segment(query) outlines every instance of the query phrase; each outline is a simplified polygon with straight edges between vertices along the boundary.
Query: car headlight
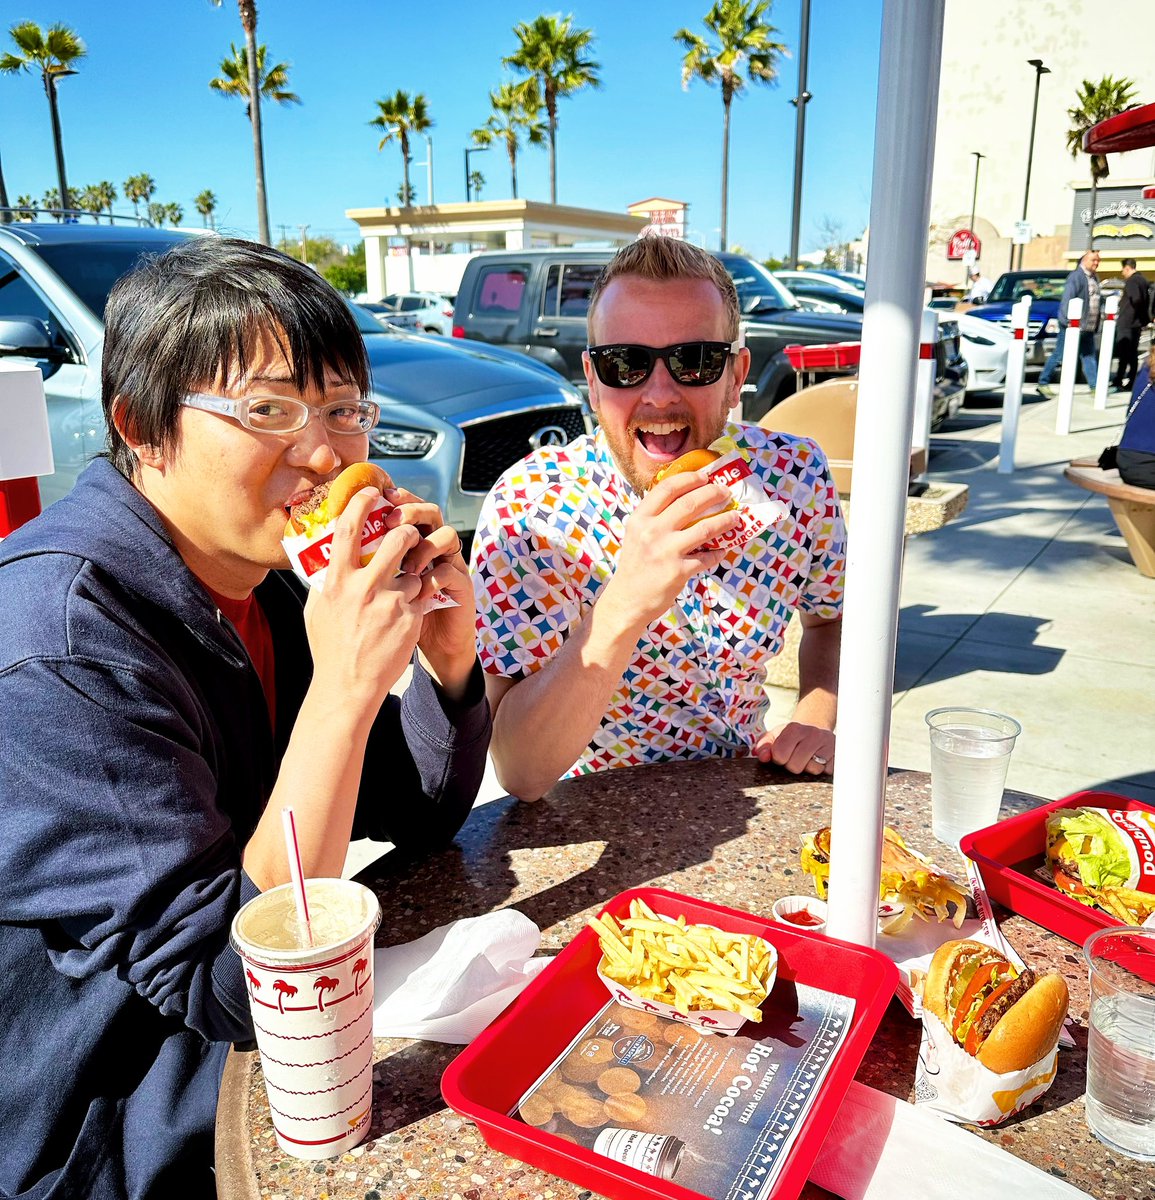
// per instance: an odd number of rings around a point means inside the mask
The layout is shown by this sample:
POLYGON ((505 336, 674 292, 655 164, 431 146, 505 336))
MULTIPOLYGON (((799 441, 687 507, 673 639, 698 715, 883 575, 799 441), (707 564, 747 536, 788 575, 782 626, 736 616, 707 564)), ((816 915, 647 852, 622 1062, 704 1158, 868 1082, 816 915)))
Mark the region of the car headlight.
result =
POLYGON ((369 435, 370 446, 379 456, 414 458, 426 456, 436 440, 436 435, 430 432, 378 425, 369 435))
POLYGON ((996 344, 992 339, 988 339, 982 336, 964 332, 962 336, 966 341, 983 346, 992 346, 996 344))
POLYGON ((1048 319, 1044 327, 1044 333, 1049 334, 1058 334, 1059 326, 1057 318, 1052 318, 1048 319))

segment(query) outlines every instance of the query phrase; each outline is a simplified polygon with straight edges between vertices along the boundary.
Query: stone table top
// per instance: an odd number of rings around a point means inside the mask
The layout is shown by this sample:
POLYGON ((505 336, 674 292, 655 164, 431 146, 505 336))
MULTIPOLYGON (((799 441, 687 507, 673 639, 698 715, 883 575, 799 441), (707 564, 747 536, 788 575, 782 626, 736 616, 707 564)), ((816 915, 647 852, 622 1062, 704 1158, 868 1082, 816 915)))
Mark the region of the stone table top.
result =
MULTIPOLYGON (((449 849, 418 861, 392 851, 357 877, 379 895, 383 912, 377 945, 403 943, 458 918, 514 906, 542 929, 542 954, 563 948, 610 897, 629 888, 650 884, 767 916, 776 897, 813 890, 797 859, 802 835, 830 822, 830 779, 793 777, 746 758, 612 770, 560 783, 536 805, 505 798, 477 808, 449 849)), ((367 1141, 337 1158, 312 1163, 285 1156, 275 1143, 257 1054, 231 1051, 218 1107, 217 1150, 218 1194, 231 1200, 271 1197, 497 1200, 580 1200, 594 1193, 489 1149, 475 1125, 444 1107, 439 1077, 460 1048, 402 1039, 376 1039, 374 1116, 367 1141)), ((1056 1083, 1036 1103, 998 1128, 976 1131, 980 1136, 1101 1200, 1143 1200, 1155 1194, 1155 1169, 1115 1154, 1088 1133, 1083 1110, 1088 989, 1079 947, 1017 915, 998 910, 1002 932, 1030 965, 1061 970, 1070 988, 1076 1048, 1061 1052, 1056 1083)), ((921 1027, 893 1000, 858 1073, 859 1081, 903 1099, 911 1099, 921 1027)), ((887 787, 886 821, 913 845, 962 877, 962 858, 930 837, 929 776, 914 772, 891 772, 887 787)), ((1036 797, 1007 792, 1002 816, 1043 803, 1036 797)), ((802 1196, 814 1200, 829 1194, 809 1183, 802 1196)))

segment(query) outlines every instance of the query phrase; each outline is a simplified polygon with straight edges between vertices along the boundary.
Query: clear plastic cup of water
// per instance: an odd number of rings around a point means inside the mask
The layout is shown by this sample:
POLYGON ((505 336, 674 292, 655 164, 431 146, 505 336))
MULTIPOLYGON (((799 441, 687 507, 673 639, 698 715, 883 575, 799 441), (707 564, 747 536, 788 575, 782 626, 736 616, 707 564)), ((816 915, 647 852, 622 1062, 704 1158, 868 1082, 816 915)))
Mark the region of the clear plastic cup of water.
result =
POLYGON ((1087 1059, 1086 1119, 1090 1129, 1098 1139, 1119 1153, 1138 1160, 1155 1162, 1155 929, 1122 927, 1099 930, 1083 945, 1090 976, 1090 1008, 1087 1059))
POLYGON ((1014 718, 993 711, 973 708, 945 707, 930 711, 925 718, 930 732, 931 754, 932 830, 936 839, 956 847, 963 835, 994 823, 998 818, 1011 753, 1022 727, 1014 718))

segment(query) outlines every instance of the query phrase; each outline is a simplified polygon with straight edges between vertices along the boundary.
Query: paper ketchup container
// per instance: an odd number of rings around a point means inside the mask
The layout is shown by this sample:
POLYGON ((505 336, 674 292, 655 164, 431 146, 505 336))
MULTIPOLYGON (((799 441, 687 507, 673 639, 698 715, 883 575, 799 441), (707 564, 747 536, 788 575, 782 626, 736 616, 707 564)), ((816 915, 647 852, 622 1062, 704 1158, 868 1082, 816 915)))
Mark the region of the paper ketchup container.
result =
MULTIPOLYGON (((604 954, 599 961, 597 969, 598 977, 614 999, 622 1005, 665 1018, 708 1032, 734 1035, 747 1021, 742 1014, 723 1009, 710 1009, 692 1010, 687 1014, 664 1002, 639 995, 621 983, 614 980, 604 973, 603 968, 608 964, 604 954)), ((765 984, 767 995, 772 990, 776 977, 778 962, 778 954, 774 947, 763 939, 755 937, 754 941, 760 944, 769 954, 769 968, 765 984)))
MULTIPOLYGON (((321 588, 328 569, 336 523, 334 519, 312 534, 288 535, 281 540, 295 575, 311 588, 321 588)), ((361 532, 360 561, 362 566, 366 565, 379 547, 386 532, 385 517, 395 507, 380 495, 369 510, 361 532)), ((457 602, 439 590, 426 602, 425 612, 457 606, 457 602)))
MULTIPOLYGON (((729 438, 720 438, 710 445, 710 449, 720 453, 720 457, 704 469, 710 481, 726 487, 730 493, 732 503, 736 504, 740 515, 740 525, 702 544, 695 551, 740 547, 787 516, 789 511, 784 504, 768 495, 751 465, 748 454, 729 438)), ((723 505, 716 511, 723 511, 729 505, 723 505)))
POLYGON ((933 1013, 922 1009, 923 1030, 916 1073, 915 1104, 924 1105, 955 1121, 985 1126, 997 1126, 1032 1103, 1050 1088, 1057 1074, 1058 1043, 1037 1063, 1023 1069, 1000 1074, 992 1071, 960 1047, 947 1029, 933 1013))

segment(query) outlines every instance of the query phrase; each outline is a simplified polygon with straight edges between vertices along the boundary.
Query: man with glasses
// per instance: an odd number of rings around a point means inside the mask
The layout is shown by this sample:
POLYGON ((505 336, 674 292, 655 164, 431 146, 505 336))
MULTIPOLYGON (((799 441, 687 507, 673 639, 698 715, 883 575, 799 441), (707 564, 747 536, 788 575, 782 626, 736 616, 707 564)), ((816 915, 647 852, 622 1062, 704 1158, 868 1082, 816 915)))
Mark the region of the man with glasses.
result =
POLYGON ((347 305, 317 274, 273 250, 251 243, 204 237, 145 263, 115 286, 107 304, 102 380, 109 453, 86 468, 72 493, 0 544, 0 709, 0 970, 8 983, 0 1034, 1 1195, 211 1196, 215 1101, 228 1044, 253 1035, 241 963, 229 944, 229 925, 242 902, 289 879, 280 811, 293 808, 305 877, 339 876, 351 838, 369 836, 419 850, 451 839, 470 811, 484 768, 490 721, 475 649, 472 591, 456 535, 433 506, 395 489, 380 551, 362 567, 358 537, 374 493, 356 495, 337 525, 325 587, 304 597, 280 547, 288 506, 366 455, 376 417, 363 342, 347 305), (460 605, 424 615, 424 602, 438 587, 460 605), (402 699, 389 693, 412 660, 413 677, 402 699))
POLYGON ((538 799, 561 775, 662 760, 752 754, 799 774, 832 770, 845 533, 838 500, 823 454, 813 442, 726 420, 739 401, 751 359, 740 340, 735 286, 718 260, 686 242, 656 237, 642 239, 617 253, 596 284, 590 300, 585 371, 599 430, 564 447, 545 447, 504 473, 486 499, 472 554, 481 658, 494 717, 492 754, 501 784, 524 800, 538 799), (725 432, 746 450, 762 487, 790 510, 786 518, 739 549, 701 550, 702 544, 737 527, 740 515, 716 510, 729 493, 700 472, 674 474, 651 486, 659 469, 692 449, 703 448, 725 432), (801 612, 800 697, 791 721, 767 721, 766 664, 780 649, 793 611, 801 612))

